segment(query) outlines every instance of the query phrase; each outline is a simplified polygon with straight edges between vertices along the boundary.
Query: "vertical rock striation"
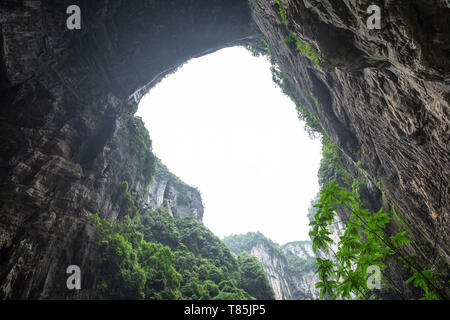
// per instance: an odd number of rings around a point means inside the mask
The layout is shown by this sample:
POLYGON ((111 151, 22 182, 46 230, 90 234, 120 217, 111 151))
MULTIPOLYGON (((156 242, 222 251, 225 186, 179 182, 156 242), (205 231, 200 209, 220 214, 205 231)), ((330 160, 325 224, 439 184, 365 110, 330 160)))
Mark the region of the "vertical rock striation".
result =
POLYGON ((385 196, 397 210, 399 217, 408 228, 414 241, 411 245, 410 253, 415 253, 429 266, 433 265, 445 280, 449 278, 448 267, 450 262, 448 181, 450 157, 448 144, 449 140, 449 62, 450 44, 446 38, 449 33, 450 5, 447 1, 348 1, 280 0, 287 23, 283 24, 278 4, 269 0, 254 0, 259 9, 253 11, 254 20, 264 35, 273 55, 288 81, 291 93, 299 103, 305 106, 316 116, 327 133, 343 152, 350 166, 355 166, 359 160, 365 176, 374 184, 379 184, 385 196), (382 10, 381 29, 369 30, 365 25, 369 15, 365 12, 369 4, 378 4, 382 10), (299 53, 294 40, 286 44, 286 37, 292 33, 312 50, 321 59, 320 68, 304 54, 299 53))
POLYGON ((289 279, 287 269, 287 263, 285 257, 272 249, 271 247, 266 245, 263 242, 258 244, 251 249, 249 253, 257 258, 261 263, 275 294, 275 300, 287 300, 291 299, 292 295, 289 285, 289 279))
POLYGON ((157 168, 154 179, 154 182, 149 185, 148 191, 144 198, 143 202, 141 206, 143 210, 154 210, 164 205, 166 205, 174 217, 182 218, 192 214, 198 220, 202 221, 204 211, 201 196, 198 190, 184 183, 172 173, 159 161, 157 164, 157 168))

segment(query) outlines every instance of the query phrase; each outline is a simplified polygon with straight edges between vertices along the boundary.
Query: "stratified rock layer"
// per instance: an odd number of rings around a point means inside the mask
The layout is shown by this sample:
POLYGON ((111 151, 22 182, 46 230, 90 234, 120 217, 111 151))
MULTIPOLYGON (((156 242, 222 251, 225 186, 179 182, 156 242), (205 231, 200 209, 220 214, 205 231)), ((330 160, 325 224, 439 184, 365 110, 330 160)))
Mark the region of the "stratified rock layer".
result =
POLYGON ((154 210, 164 205, 168 207, 173 216, 181 218, 192 215, 198 220, 202 221, 204 211, 201 196, 198 190, 184 183, 167 169, 161 162, 158 162, 154 180, 154 182, 149 185, 148 192, 145 196, 140 208, 154 210))

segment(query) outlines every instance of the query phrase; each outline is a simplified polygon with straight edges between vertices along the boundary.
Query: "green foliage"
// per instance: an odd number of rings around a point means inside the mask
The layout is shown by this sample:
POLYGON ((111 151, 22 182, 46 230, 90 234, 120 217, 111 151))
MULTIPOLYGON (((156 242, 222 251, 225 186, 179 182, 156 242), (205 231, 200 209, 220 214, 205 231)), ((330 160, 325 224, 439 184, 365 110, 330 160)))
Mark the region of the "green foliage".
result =
POLYGON ((324 131, 320 122, 318 118, 305 106, 299 102, 298 101, 294 101, 296 105, 296 109, 298 113, 299 119, 305 122, 305 129, 308 133, 310 137, 317 137, 321 135, 324 131))
POLYGON ((317 207, 315 206, 318 202, 318 200, 320 196, 320 192, 319 191, 313 199, 312 199, 308 208, 308 211, 307 215, 309 222, 313 221, 314 219, 314 217, 317 211, 317 207))
POLYGON ((390 236, 390 241, 394 247, 399 248, 403 248, 404 244, 404 243, 411 242, 411 240, 406 237, 405 234, 407 232, 401 232, 391 237, 390 236))
MULTIPOLYGON (((97 288, 100 298, 111 299, 227 299, 239 300, 269 299, 273 293, 259 263, 244 256, 236 259, 224 243, 193 217, 173 218, 167 208, 162 207, 154 211, 148 211, 132 219, 126 215, 121 223, 111 224, 108 220, 100 218, 98 214, 93 215, 93 220, 97 230, 97 242, 100 255, 101 277, 97 288)), ((126 183, 120 183, 125 189, 126 183)))
POLYGON ((439 296, 437 294, 430 290, 428 282, 430 281, 434 284, 437 284, 436 275, 435 271, 431 269, 428 269, 421 272, 415 269, 413 274, 406 282, 406 284, 413 283, 414 287, 419 287, 424 291, 424 296, 420 300, 439 300, 439 296))
POLYGON ((133 100, 134 101, 129 100, 127 103, 127 104, 130 109, 130 114, 134 115, 137 111, 138 109, 138 103, 137 103, 133 100))
POLYGON ((286 255, 287 265, 289 273, 289 274, 294 275, 296 274, 299 275, 310 270, 315 270, 316 268, 316 259, 311 257, 307 257, 306 259, 300 258, 299 256, 293 255, 286 255))
POLYGON ((319 64, 320 62, 320 57, 318 53, 310 46, 305 42, 300 39, 296 34, 292 33, 291 33, 285 38, 284 42, 286 43, 290 43, 294 40, 298 54, 307 58, 312 61, 319 71, 323 72, 319 64))
POLYGON ((381 184, 381 183, 382 182, 378 181, 376 182, 375 183, 375 184, 378 189, 378 190, 382 191, 381 184))
POLYGON ((366 182, 364 178, 356 178, 358 179, 353 179, 352 186, 352 190, 355 194, 357 199, 361 206, 372 209, 372 204, 371 204, 369 199, 370 191, 368 190, 366 182))
POLYGON ((255 298, 250 296, 249 294, 242 289, 237 288, 237 282, 234 280, 224 280, 220 282, 218 286, 220 291, 218 295, 217 296, 212 298, 212 300, 255 300, 255 298))
POLYGON ((261 13, 261 8, 255 3, 253 3, 252 6, 254 10, 258 13, 261 13))
MULTIPOLYGON (((138 230, 142 232, 145 240, 160 243, 171 248, 175 256, 174 267, 182 276, 180 291, 182 299, 224 299, 243 300, 254 299, 253 295, 244 288, 243 284, 250 281, 243 272, 240 264, 223 242, 212 233, 200 222, 191 216, 183 218, 174 218, 164 206, 154 211, 148 211, 141 215, 137 222, 138 230)), ((263 279, 256 280, 263 281, 263 279)))
POLYGON ((353 179, 348 171, 342 163, 342 153, 336 145, 327 135, 323 135, 322 142, 322 158, 320 162, 320 167, 318 173, 319 183, 322 188, 328 185, 331 181, 335 181, 337 183, 341 186, 349 187, 353 184, 353 179))
POLYGON ((147 241, 149 241, 161 243, 171 248, 176 248, 180 243, 180 233, 174 219, 169 211, 166 207, 162 207, 154 211, 148 211, 144 213, 140 216, 136 222, 137 227, 138 231, 142 233, 147 241))
MULTIPOLYGON (((325 133, 317 116, 312 113, 304 104, 305 103, 296 98, 295 90, 289 82, 286 76, 277 64, 276 60, 269 47, 268 42, 264 39, 260 39, 266 49, 265 55, 267 56, 271 64, 272 79, 276 85, 280 87, 283 93, 287 95, 294 103, 300 119, 305 122, 305 129, 311 137, 317 137, 325 133)), ((313 62, 316 67, 321 71, 320 62, 320 58, 317 52, 293 33, 290 33, 284 40, 285 43, 295 42, 296 49, 300 55, 304 56, 313 62)), ((306 88, 305 91, 312 100, 318 113, 320 110, 320 105, 317 99, 309 88, 306 88)), ((280 15, 282 19, 283 23, 287 25, 286 15, 283 8, 280 0, 277 0, 280 15)), ((264 53, 262 49, 257 46, 247 47, 247 49, 251 51, 253 55, 258 56, 264 53)))
MULTIPOLYGON (((313 270, 316 268, 315 263, 315 258, 308 258, 304 259, 297 256, 285 254, 280 247, 280 246, 269 239, 259 232, 250 232, 242 235, 231 235, 224 238, 224 243, 229 247, 231 251, 237 255, 247 257, 252 248, 259 246, 263 246, 270 254, 277 257, 282 260, 286 260, 287 268, 290 274, 295 275, 299 275, 304 272, 309 270, 313 270)), ((258 296, 254 294, 254 291, 248 291, 256 297, 258 296)), ((253 266, 255 269, 260 267, 253 266)), ((262 275, 260 275, 261 279, 262 275)))
POLYGON ((128 121, 127 126, 127 133, 128 141, 131 151, 136 157, 138 161, 138 167, 141 173, 143 174, 146 184, 150 183, 154 174, 156 170, 156 158, 152 152, 152 143, 149 136, 148 132, 141 118, 137 117, 131 116, 128 121))
POLYGON ((266 51, 265 49, 261 49, 260 47, 252 45, 247 45, 243 47, 250 52, 254 57, 258 57, 266 55, 266 51))
POLYGON ((312 91, 308 88, 305 89, 306 92, 313 101, 315 106, 316 106, 317 111, 320 111, 320 105, 317 98, 313 95, 312 91))
MULTIPOLYGON (((272 55, 270 59, 272 65, 270 69, 272 74, 272 79, 275 84, 281 89, 283 93, 291 99, 295 105, 300 120, 305 122, 305 129, 311 137, 317 137, 324 133, 322 126, 318 118, 303 104, 295 98, 295 89, 291 85, 286 76, 275 62, 275 61, 272 55)), ((320 110, 320 106, 316 98, 315 98, 310 91, 310 96, 316 106, 317 110, 320 110)))
POLYGON ((276 1, 278 5, 278 10, 279 8, 278 12, 281 18, 283 24, 287 25, 288 23, 286 16, 286 14, 284 10, 280 0, 276 0, 276 1))
POLYGON ((174 256, 170 249, 162 245, 145 241, 142 234, 137 231, 130 218, 127 215, 122 223, 111 224, 107 219, 100 218, 98 214, 94 214, 92 218, 97 230, 96 238, 100 254, 99 258, 101 262, 99 276, 99 284, 97 288, 100 298, 107 299, 176 299, 180 297, 179 288, 181 276, 173 267, 174 256))
POLYGON ((178 205, 182 205, 185 206, 189 204, 189 198, 187 194, 185 193, 179 193, 177 196, 177 200, 176 200, 178 205))
POLYGON ((127 215, 133 218, 134 217, 138 214, 138 209, 130 193, 129 192, 128 187, 128 183, 127 181, 123 181, 121 182, 116 184, 115 198, 120 207, 120 211, 122 215, 127 215))
POLYGON ((403 231, 387 239, 384 230, 391 219, 390 214, 383 212, 383 208, 376 212, 372 212, 361 207, 358 202, 358 194, 354 192, 349 192, 332 181, 327 187, 321 190, 318 202, 315 206, 317 210, 314 219, 310 224, 312 228, 310 235, 313 240, 313 252, 320 250, 332 253, 336 260, 322 259, 317 259, 317 272, 320 280, 315 287, 320 288, 320 295, 322 299, 327 295, 332 298, 350 298, 352 293, 367 298, 368 290, 366 281, 367 277, 366 271, 369 266, 376 265, 382 270, 386 268, 386 261, 397 255, 402 259, 404 263, 415 271, 414 275, 407 282, 416 281, 415 285, 420 287, 424 290, 426 299, 436 296, 429 288, 427 283, 433 283, 427 278, 430 273, 426 270, 422 272, 396 250, 402 248, 405 242, 409 242, 403 231), (329 236, 331 233, 327 227, 334 222, 334 212, 340 207, 348 208, 351 212, 344 234, 340 237, 337 252, 330 252, 333 241, 329 236))
POLYGON ((261 41, 265 48, 266 49, 265 54, 269 59, 270 64, 271 62, 272 67, 275 67, 276 63, 275 57, 273 55, 266 39, 262 38, 261 37, 261 41))
POLYGON ((242 274, 242 288, 258 300, 274 300, 274 294, 273 290, 270 285, 265 272, 256 257, 250 255, 246 252, 242 252, 238 257, 238 261, 242 274))
POLYGON ((250 252, 252 248, 258 245, 262 245, 275 255, 284 256, 284 254, 279 245, 275 243, 271 240, 266 237, 260 232, 249 232, 242 235, 231 235, 223 238, 223 242, 229 247, 231 251, 237 255, 241 254, 243 252, 250 252))

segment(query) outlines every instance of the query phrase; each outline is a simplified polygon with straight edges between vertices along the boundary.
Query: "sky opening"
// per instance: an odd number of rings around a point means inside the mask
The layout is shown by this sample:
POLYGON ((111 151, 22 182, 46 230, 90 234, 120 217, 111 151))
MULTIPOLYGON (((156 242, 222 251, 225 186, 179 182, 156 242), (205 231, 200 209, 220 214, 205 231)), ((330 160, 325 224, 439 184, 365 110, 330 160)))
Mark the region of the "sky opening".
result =
POLYGON ((186 183, 199 188, 205 208, 203 223, 220 238, 227 235, 258 231, 280 244, 292 241, 309 240, 307 210, 311 200, 319 190, 317 174, 321 157, 321 145, 319 139, 310 139, 304 128, 304 123, 298 119, 294 104, 272 81, 269 61, 263 57, 255 57, 241 46, 221 50, 188 62, 153 88, 141 101, 136 115, 142 117, 153 141, 153 151, 171 171, 186 183))

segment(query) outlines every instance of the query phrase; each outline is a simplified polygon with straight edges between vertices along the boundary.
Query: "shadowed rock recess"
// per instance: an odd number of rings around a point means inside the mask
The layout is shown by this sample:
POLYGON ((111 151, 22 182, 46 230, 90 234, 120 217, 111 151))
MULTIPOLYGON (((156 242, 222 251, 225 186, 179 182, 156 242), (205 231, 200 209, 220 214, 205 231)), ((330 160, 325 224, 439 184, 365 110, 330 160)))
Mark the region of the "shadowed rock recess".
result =
POLYGON ((397 210, 401 221, 407 226, 413 240, 407 249, 435 267, 448 280, 449 253, 449 117, 450 47, 449 40, 450 2, 443 0, 356 1, 274 0, 182 0, 14 1, 0 2, 0 297, 8 299, 88 299, 97 297, 99 266, 90 215, 95 212, 111 221, 121 221, 123 199, 117 196, 117 182, 127 181, 131 196, 140 210, 158 207, 166 199, 173 214, 183 216, 192 209, 199 220, 203 214, 200 195, 174 178, 153 172, 149 155, 139 153, 130 139, 130 130, 140 129, 132 116, 137 102, 157 80, 190 58, 202 56, 224 47, 257 44, 264 38, 287 81, 291 95, 317 117, 326 132, 342 151, 349 170, 380 186, 384 196, 397 210), (299 54, 293 41, 288 44, 285 40, 291 33, 309 45, 320 58, 320 68, 304 55, 299 54), (82 269, 82 290, 66 290, 66 266, 76 264, 82 269), (381 30, 368 30, 366 7, 375 3, 382 8, 381 30), (68 30, 66 8, 73 3, 81 7, 82 30, 68 30), (284 7, 285 24, 279 15, 279 3, 284 7), (181 193, 180 207, 174 205, 181 193))

